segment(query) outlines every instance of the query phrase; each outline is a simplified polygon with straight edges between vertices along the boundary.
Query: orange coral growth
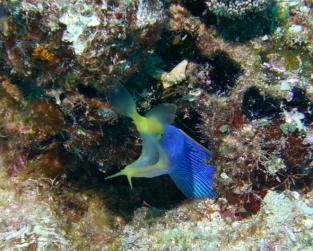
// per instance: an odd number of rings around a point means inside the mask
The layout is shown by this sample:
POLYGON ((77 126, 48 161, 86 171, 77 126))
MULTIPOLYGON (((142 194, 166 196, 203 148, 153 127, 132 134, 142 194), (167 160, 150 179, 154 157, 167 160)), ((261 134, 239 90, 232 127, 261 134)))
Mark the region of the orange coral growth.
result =
POLYGON ((34 49, 33 56, 37 59, 45 61, 48 61, 50 65, 51 63, 52 65, 52 63, 54 59, 54 55, 52 53, 48 52, 47 47, 43 45, 40 45, 38 46, 34 49))

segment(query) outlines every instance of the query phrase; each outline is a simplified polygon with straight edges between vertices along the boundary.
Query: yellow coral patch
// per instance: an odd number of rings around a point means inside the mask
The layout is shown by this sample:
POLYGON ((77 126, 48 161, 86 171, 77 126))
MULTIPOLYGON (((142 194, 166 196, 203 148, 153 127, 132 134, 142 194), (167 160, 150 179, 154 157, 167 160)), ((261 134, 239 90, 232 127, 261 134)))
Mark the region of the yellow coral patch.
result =
POLYGON ((48 52, 48 51, 44 45, 40 45, 38 46, 34 49, 33 56, 37 59, 45 61, 49 61, 50 63, 51 64, 54 59, 54 55, 52 53, 48 52))

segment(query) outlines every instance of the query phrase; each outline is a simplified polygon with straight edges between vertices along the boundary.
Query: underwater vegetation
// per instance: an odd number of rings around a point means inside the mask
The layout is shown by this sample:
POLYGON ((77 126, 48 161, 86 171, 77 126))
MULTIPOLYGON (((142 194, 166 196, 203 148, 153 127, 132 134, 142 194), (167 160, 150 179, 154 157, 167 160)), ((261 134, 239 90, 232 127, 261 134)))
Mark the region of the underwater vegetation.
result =
POLYGON ((0 3, 0 249, 55 250, 312 250, 313 174, 313 106, 313 1, 179 0, 172 1, 150 0, 86 0, 24 0, 5 0, 0 3), (120 175, 128 177, 110 179, 120 175))

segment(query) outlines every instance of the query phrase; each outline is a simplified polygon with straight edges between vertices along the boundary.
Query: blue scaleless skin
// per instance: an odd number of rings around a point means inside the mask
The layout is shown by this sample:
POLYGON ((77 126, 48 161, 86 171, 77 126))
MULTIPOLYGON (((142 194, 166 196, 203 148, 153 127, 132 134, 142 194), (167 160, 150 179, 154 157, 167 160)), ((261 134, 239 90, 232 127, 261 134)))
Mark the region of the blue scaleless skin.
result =
POLYGON ((107 179, 122 175, 126 175, 132 188, 131 177, 142 177, 151 178, 165 174, 169 174, 173 181, 186 197, 190 198, 209 197, 213 197, 214 193, 212 187, 214 168, 205 162, 210 159, 210 155, 209 151, 189 137, 179 129, 171 125, 174 119, 176 110, 176 105, 165 103, 159 105, 148 112, 145 117, 138 115, 134 101, 124 86, 117 81, 115 79, 109 92, 109 101, 113 108, 121 115, 132 118, 142 138, 142 153, 138 160, 127 166, 121 171, 113 175, 106 178, 107 179))

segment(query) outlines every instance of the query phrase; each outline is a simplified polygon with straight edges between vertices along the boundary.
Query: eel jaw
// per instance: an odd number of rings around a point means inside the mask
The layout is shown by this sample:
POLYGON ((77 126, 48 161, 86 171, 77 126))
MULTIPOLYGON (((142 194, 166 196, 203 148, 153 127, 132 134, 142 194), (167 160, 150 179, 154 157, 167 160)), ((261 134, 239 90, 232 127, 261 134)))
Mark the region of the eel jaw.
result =
POLYGON ((126 175, 131 188, 132 189, 133 187, 131 177, 132 179, 132 172, 131 168, 127 167, 126 168, 117 173, 115 173, 115 174, 105 178, 106 180, 109 179, 124 175, 126 175))

